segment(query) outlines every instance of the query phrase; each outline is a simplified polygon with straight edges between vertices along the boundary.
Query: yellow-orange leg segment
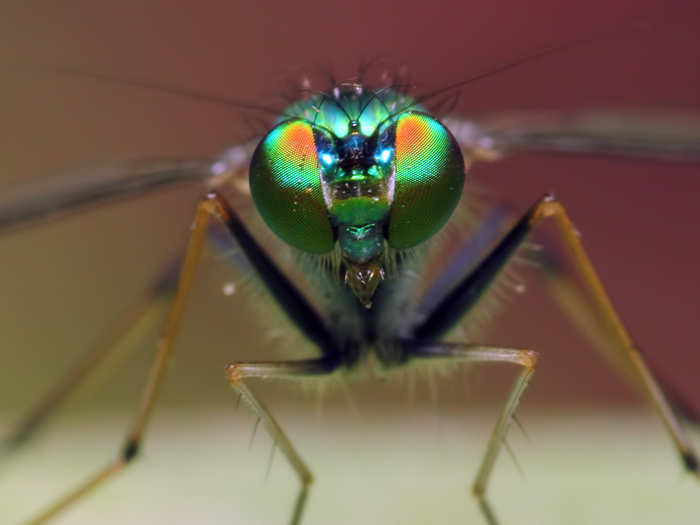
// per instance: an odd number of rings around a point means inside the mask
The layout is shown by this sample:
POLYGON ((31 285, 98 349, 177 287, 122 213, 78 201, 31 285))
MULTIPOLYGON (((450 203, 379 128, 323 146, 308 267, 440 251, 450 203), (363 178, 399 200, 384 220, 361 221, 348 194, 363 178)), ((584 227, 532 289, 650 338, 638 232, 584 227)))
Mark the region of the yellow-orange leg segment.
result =
MULTIPOLYGON (((132 342, 139 339, 155 322, 161 323, 161 310, 170 300, 169 290, 162 286, 155 287, 137 303, 128 308, 91 349, 78 360, 74 365, 39 401, 19 422, 15 428, 3 439, 2 444, 7 451, 11 451, 25 443, 35 432, 67 399, 74 389, 96 370, 116 354, 120 362, 138 347, 132 342)), ((99 375, 103 382, 116 367, 112 362, 106 373, 99 375)))
POLYGON ((220 218, 225 214, 225 205, 217 194, 212 193, 206 196, 198 205, 189 241, 176 292, 158 342, 156 354, 145 386, 142 393, 141 401, 119 456, 81 485, 60 499, 38 516, 27 523, 34 525, 44 523, 55 517, 69 506, 120 471, 137 456, 165 373, 172 348, 181 324, 184 307, 196 273, 206 235, 209 222, 212 216, 220 218))
POLYGON ((699 466, 697 457, 689 440, 685 434, 657 382, 649 370, 643 358, 633 342, 612 304, 583 247, 578 234, 561 203, 547 197, 538 202, 531 212, 530 221, 532 228, 546 218, 553 218, 556 223, 577 270, 593 299, 596 310, 600 313, 608 328, 607 332, 611 334, 617 343, 611 350, 630 365, 635 379, 644 391, 668 432, 677 449, 686 468, 698 475, 699 466))
MULTIPOLYGON (((489 525, 495 525, 497 521, 485 497, 489 476, 517 404, 534 370, 534 354, 523 351, 491 348, 492 358, 486 359, 479 352, 479 348, 472 345, 455 346, 433 342, 444 333, 482 297, 488 293, 492 282, 531 231, 549 217, 554 219, 588 293, 593 297, 595 312, 604 319, 605 329, 594 328, 593 340, 600 340, 600 334, 612 335, 617 344, 613 347, 613 357, 627 364, 635 379, 643 388, 668 431, 682 458, 685 467, 697 474, 698 462, 689 440, 685 436, 661 390, 631 340, 613 307, 581 244, 578 235, 562 205, 546 195, 535 203, 469 275, 453 287, 415 331, 415 340, 405 342, 410 357, 451 357, 465 360, 489 360, 517 362, 525 367, 518 378, 491 437, 488 447, 472 490, 479 500, 481 509, 489 525), (507 352, 521 352, 519 356, 507 352)), ((592 324, 587 316, 581 316, 581 302, 577 300, 565 307, 590 328, 592 324)), ((605 344, 601 351, 611 350, 605 344)))

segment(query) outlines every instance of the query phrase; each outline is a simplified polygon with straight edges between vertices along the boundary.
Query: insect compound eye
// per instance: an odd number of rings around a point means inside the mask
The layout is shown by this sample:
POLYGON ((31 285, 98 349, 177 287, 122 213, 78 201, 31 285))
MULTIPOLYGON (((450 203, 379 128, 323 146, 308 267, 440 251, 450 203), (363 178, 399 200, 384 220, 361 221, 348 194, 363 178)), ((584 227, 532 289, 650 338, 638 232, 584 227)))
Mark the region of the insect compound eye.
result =
POLYGON ((407 112, 400 115, 381 133, 378 152, 378 162, 393 155, 395 166, 395 187, 388 227, 388 244, 397 249, 411 248, 433 236, 449 219, 460 198, 465 179, 464 164, 460 150, 453 136, 440 122, 423 113, 407 112), (393 152, 386 144, 390 142, 393 134, 393 152))
POLYGON ((335 162, 334 150, 326 144, 321 152, 317 147, 315 136, 333 142, 326 132, 315 130, 309 122, 302 120, 289 120, 279 124, 268 133, 258 146, 251 160, 249 183, 253 200, 265 223, 285 242, 303 251, 314 253, 324 253, 333 249, 334 235, 323 196, 320 177, 321 166, 332 168, 335 162))

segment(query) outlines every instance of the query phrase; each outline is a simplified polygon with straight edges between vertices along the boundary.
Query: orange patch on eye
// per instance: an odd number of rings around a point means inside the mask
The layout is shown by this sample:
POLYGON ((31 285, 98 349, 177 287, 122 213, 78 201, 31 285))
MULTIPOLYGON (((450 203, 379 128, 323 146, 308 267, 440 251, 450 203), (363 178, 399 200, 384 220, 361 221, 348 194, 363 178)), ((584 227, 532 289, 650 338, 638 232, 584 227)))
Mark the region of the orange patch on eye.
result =
POLYGON ((308 124, 303 122, 298 122, 290 125, 286 128, 277 145, 283 152, 283 156, 293 162, 300 162, 305 160, 309 154, 315 154, 315 144, 312 130, 308 124))
POLYGON ((414 155, 427 145, 430 141, 430 129, 424 120, 416 116, 409 115, 401 118, 397 125, 396 134, 396 149, 398 158, 402 159, 406 156, 414 155))

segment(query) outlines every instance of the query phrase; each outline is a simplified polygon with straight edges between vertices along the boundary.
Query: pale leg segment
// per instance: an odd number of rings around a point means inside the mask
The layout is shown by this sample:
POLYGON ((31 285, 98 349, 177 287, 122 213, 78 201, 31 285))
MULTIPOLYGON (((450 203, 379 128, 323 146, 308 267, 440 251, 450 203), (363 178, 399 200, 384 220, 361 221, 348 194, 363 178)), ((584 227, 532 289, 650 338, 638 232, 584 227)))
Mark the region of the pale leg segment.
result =
MULTIPOLYGON (((576 231, 562 206, 548 194, 537 201, 467 276, 455 284, 440 298, 431 302, 427 317, 413 330, 413 339, 406 342, 408 356, 413 354, 424 357, 444 356, 451 353, 440 349, 448 346, 432 342, 440 339, 489 292, 491 284, 534 228, 540 226, 545 218, 554 218, 587 292, 592 296, 596 317, 602 318, 605 329, 594 328, 593 339, 599 340, 602 333, 615 344, 602 345, 600 349, 615 361, 623 361, 633 375, 635 380, 644 390, 665 426, 680 454, 685 467, 697 475, 699 470, 697 457, 661 390, 632 341, 612 305, 583 247, 576 231), (428 353, 425 348, 434 348, 428 353)), ((534 360, 522 373, 514 388, 495 429, 485 458, 474 485, 474 492, 479 497, 482 510, 488 522, 492 525, 496 523, 494 515, 484 497, 487 481, 499 446, 498 437, 503 436, 518 400, 534 368, 534 360)), ((566 305, 566 309, 590 328, 591 324, 587 316, 582 316, 579 300, 566 305)))
POLYGON ((300 480, 300 489, 295 503, 289 525, 299 525, 308 496, 309 488, 313 480, 311 472, 279 424, 267 408, 251 391, 243 380, 251 377, 274 378, 292 377, 299 378, 327 374, 331 373, 335 368, 327 359, 313 359, 309 360, 250 363, 231 363, 226 370, 228 379, 232 386, 242 398, 250 407, 261 421, 274 443, 281 451, 300 480))
POLYGON ((409 355, 414 358, 429 359, 441 358, 454 360, 460 362, 495 362, 516 364, 522 368, 516 379, 506 402, 492 431, 485 454, 472 487, 472 492, 477 499, 481 510, 489 525, 498 525, 497 520, 491 506, 486 497, 487 485, 496 460, 504 441, 518 404, 534 372, 538 354, 531 350, 507 348, 474 344, 426 343, 408 342, 407 346, 409 355))

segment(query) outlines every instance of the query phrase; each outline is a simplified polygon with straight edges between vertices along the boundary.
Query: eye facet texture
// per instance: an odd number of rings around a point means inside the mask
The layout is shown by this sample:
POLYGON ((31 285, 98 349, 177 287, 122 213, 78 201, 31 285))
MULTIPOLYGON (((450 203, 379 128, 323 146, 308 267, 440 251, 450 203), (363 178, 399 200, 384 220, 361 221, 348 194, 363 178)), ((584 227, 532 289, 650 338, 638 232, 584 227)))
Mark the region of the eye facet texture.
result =
POLYGON ((385 132, 394 133, 395 155, 395 193, 388 227, 388 243, 396 249, 410 248, 430 238, 447 222, 460 198, 465 179, 463 158, 455 140, 446 128, 436 120, 422 113, 404 113, 385 132))
POLYGON ((334 236, 322 192, 320 174, 319 157, 311 124, 303 120, 289 120, 278 125, 261 141, 252 157, 250 172, 250 186, 252 198, 264 221, 285 242, 304 251, 314 253, 325 253, 333 248, 334 236))

